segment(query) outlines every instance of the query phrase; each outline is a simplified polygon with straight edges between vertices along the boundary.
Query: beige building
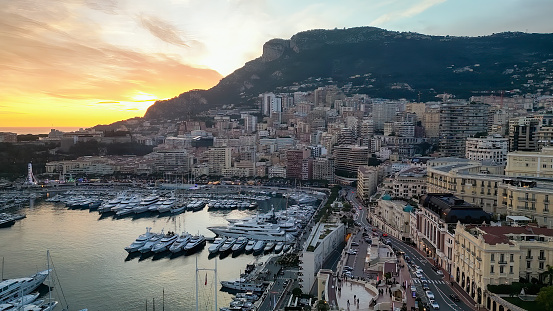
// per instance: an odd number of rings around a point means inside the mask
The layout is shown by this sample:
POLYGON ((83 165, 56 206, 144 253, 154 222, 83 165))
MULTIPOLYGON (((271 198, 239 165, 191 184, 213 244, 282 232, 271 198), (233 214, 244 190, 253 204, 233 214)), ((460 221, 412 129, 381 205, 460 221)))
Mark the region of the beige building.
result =
POLYGON ((376 192, 379 181, 379 168, 365 165, 359 167, 357 173, 357 196, 364 202, 368 202, 370 197, 376 192))
POLYGON ((215 147, 208 150, 209 168, 209 173, 212 175, 222 175, 224 169, 231 168, 231 148, 225 147, 215 147))
POLYGON ((458 223, 455 230, 455 244, 453 274, 455 281, 478 303, 489 309, 492 309, 492 300, 486 289, 488 284, 510 284, 524 278, 530 281, 534 279, 542 279, 542 273, 546 271, 548 266, 553 266, 553 229, 532 227, 485 226, 463 225, 458 223))
POLYGON ((391 200, 390 196, 386 194, 380 199, 375 207, 374 212, 370 214, 372 225, 380 229, 399 240, 406 241, 410 240, 411 235, 410 232, 410 213, 415 209, 405 201, 401 200, 391 200))
POLYGON ((545 147, 539 152, 525 152, 523 151, 511 152, 507 154, 507 165, 505 169, 505 175, 515 177, 530 177, 553 178, 553 147, 545 147))
POLYGON ((393 197, 405 199, 417 198, 426 193, 427 183, 426 168, 420 167, 413 167, 402 171, 384 180, 384 187, 388 193, 390 193, 393 197))
POLYGON ((440 135, 440 109, 438 105, 436 105, 427 108, 426 112, 422 120, 422 123, 425 129, 426 137, 431 138, 438 138, 440 135))
POLYGON ((551 201, 553 198, 553 181, 548 183, 522 179, 514 179, 506 178, 499 184, 498 205, 501 209, 507 210, 507 215, 521 216, 525 216, 529 218, 540 226, 545 226, 548 228, 553 228, 553 214, 551 210, 551 201))
POLYGON ((449 158, 441 158, 428 161, 427 176, 428 183, 427 188, 427 193, 451 193, 468 202, 482 207, 487 212, 506 214, 506 209, 501 209, 498 205, 498 188, 503 178, 503 166, 495 165, 484 165, 477 161, 469 161, 465 159, 449 158))

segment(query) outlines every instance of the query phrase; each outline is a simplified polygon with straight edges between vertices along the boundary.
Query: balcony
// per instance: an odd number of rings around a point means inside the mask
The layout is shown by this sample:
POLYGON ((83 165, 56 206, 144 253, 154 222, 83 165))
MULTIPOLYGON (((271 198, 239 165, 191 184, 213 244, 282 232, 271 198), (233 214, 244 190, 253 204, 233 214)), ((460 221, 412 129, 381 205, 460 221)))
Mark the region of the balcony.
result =
POLYGON ((529 260, 533 259, 533 256, 526 256, 526 259, 531 259, 529 260))
POLYGON ((476 260, 480 262, 482 261, 481 257, 477 256, 476 255, 476 260))
POLYGON ((538 257, 538 260, 543 261, 547 259, 543 256, 539 256, 541 257, 538 257))
POLYGON ((499 264, 503 264, 503 265, 507 264, 507 261, 505 260, 501 260, 497 263, 499 264))

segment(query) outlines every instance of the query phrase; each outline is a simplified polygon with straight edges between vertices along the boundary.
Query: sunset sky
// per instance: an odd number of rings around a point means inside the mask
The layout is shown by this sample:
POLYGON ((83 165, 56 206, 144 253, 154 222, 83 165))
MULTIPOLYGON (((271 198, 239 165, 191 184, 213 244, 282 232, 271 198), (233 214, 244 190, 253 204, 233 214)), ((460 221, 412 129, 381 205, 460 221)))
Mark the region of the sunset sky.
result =
POLYGON ((157 99, 170 98, 190 89, 207 89, 216 84, 222 77, 243 66, 245 62, 261 55, 263 43, 273 38, 289 38, 297 32, 317 28, 325 29, 364 26, 374 26, 396 31, 411 31, 433 35, 461 35, 474 36, 506 31, 553 32, 551 16, 553 1, 549 0, 344 0, 338 1, 234 0, 0 0, 0 127, 44 126, 49 127, 87 127, 144 115, 147 108, 157 99))

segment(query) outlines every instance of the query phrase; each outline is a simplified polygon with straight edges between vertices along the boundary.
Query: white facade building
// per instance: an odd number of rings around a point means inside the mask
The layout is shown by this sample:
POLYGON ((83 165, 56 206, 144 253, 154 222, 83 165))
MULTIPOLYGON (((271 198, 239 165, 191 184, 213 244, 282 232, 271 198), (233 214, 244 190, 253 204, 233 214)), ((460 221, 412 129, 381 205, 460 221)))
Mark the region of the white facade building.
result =
POLYGON ((472 160, 483 161, 487 160, 492 161, 497 164, 502 165, 506 164, 509 142, 509 138, 504 138, 499 135, 495 135, 493 136, 489 136, 485 138, 467 138, 466 143, 466 158, 472 160))

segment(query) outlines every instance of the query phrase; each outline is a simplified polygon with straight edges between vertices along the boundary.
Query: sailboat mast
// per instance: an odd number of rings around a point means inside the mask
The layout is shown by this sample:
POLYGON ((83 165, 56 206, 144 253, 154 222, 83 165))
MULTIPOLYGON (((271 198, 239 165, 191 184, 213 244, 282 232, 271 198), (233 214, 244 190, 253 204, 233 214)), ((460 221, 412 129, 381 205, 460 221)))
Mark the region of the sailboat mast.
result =
POLYGON ((199 309, 198 298, 198 270, 197 259, 197 255, 196 258, 196 264, 195 275, 196 299, 196 311, 200 310, 199 309))
POLYGON ((217 275, 217 258, 215 258, 215 262, 214 277, 214 284, 215 302, 215 311, 218 311, 217 304, 217 294, 218 290, 217 275))

